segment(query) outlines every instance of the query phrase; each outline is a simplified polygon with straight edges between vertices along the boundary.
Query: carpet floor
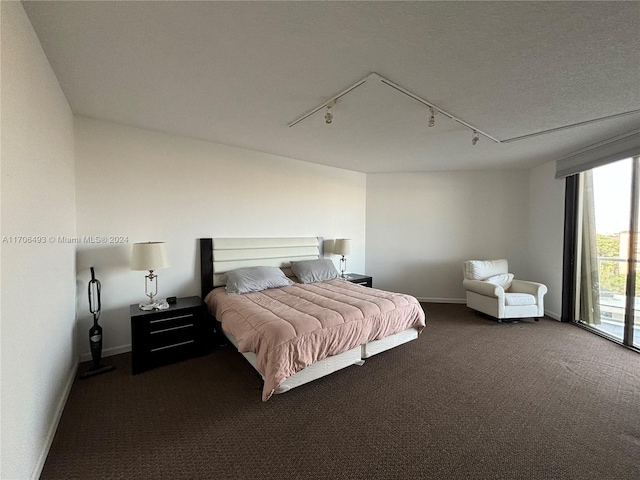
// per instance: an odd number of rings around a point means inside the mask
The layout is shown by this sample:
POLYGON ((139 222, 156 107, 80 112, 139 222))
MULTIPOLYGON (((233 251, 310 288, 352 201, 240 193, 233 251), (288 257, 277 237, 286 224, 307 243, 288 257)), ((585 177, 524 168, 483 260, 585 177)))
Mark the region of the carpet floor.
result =
POLYGON ((417 340, 368 359, 363 366, 352 366, 264 402, 260 400, 260 380, 250 365, 231 347, 218 348, 210 354, 131 376, 130 354, 104 359, 118 368, 113 372, 74 383, 41 477, 45 479, 557 479, 640 479, 640 355, 576 327, 547 319, 498 324, 467 309, 464 305, 424 304, 428 326, 417 340))

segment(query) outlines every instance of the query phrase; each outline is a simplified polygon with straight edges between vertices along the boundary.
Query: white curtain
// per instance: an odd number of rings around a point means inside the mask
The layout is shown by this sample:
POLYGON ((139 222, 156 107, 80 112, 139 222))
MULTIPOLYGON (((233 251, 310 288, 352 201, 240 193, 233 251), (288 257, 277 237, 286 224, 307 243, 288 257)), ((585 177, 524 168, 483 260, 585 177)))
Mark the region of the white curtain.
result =
POLYGON ((582 173, 582 196, 583 200, 582 219, 582 240, 581 263, 580 308, 580 319, 588 324, 595 325, 600 325, 599 288, 599 267, 597 255, 594 198, 593 175, 591 171, 582 173))

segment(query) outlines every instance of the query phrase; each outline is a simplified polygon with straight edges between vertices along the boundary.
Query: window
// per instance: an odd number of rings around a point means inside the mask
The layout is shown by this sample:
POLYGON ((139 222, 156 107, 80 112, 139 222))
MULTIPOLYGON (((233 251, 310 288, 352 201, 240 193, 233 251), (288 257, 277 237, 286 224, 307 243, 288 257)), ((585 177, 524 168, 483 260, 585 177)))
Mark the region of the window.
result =
POLYGON ((640 186, 637 180, 640 174, 640 157, 624 159, 588 170, 567 178, 567 220, 573 227, 570 244, 565 241, 565 248, 572 252, 568 255, 565 251, 565 277, 570 275, 571 281, 566 283, 563 295, 574 297, 563 304, 563 319, 573 321, 611 339, 632 347, 640 348, 640 293, 637 289, 640 284, 638 262, 640 258, 638 229, 640 210, 638 190, 640 186))

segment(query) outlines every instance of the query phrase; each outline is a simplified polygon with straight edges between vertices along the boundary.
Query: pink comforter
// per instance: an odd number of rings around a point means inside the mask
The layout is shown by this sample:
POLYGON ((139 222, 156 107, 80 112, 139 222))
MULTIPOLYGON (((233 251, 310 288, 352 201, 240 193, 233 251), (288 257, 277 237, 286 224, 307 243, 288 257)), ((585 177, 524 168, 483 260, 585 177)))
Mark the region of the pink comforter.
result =
POLYGON ((358 346, 414 327, 420 331, 425 327, 425 314, 416 298, 410 296, 366 287, 341 280, 332 280, 313 284, 300 284, 241 295, 227 294, 224 288, 216 288, 205 299, 211 313, 222 323, 223 329, 233 335, 241 352, 254 352, 257 357, 257 368, 264 377, 263 401, 268 400, 280 383, 311 364, 326 357, 341 353, 358 346))

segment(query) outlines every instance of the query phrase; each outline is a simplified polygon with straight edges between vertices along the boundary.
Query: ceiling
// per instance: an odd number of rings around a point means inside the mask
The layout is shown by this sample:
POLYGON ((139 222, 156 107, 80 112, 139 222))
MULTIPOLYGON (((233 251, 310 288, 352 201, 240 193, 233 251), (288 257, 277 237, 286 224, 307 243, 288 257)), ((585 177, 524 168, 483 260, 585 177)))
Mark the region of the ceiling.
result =
POLYGON ((563 156, 591 144, 640 127, 640 2, 145 2, 35 2, 22 2, 74 113, 92 117, 367 173, 513 168, 528 168, 563 156), (337 100, 331 125, 324 123, 324 108, 294 126, 287 125, 374 72, 502 142, 498 143, 481 136, 477 145, 471 145, 472 130, 437 112, 435 127, 428 128, 429 107, 370 76, 367 82, 337 100), (554 132, 502 143, 507 140, 549 130, 554 132))

